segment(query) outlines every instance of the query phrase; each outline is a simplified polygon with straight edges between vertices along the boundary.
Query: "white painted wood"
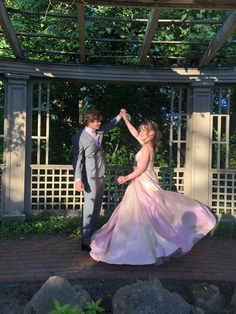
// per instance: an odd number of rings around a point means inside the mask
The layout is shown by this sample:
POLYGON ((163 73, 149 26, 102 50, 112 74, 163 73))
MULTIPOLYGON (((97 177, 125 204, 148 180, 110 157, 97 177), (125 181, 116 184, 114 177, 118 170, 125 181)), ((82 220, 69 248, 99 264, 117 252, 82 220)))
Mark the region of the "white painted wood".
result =
POLYGON ((25 213, 25 172, 26 130, 26 118, 27 96, 27 81, 28 77, 24 76, 20 79, 17 77, 10 76, 6 85, 7 94, 5 107, 6 109, 6 131, 5 154, 6 166, 3 174, 4 196, 4 207, 2 217, 5 218, 9 218, 24 219, 25 213))

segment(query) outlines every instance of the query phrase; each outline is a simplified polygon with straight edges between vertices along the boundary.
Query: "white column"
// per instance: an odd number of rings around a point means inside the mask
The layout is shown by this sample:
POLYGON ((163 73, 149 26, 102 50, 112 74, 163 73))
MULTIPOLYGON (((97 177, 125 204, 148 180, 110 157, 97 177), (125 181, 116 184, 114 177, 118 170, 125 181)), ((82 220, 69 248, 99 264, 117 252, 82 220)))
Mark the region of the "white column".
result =
POLYGON ((190 170, 190 176, 189 181, 190 184, 189 195, 193 198, 200 201, 205 204, 209 205, 210 181, 211 155, 211 117, 212 95, 212 88, 214 84, 210 82, 196 82, 192 83, 193 91, 192 112, 190 115, 188 130, 187 159, 187 165, 190 170))
POLYGON ((5 167, 3 175, 3 194, 4 201, 2 218, 5 219, 10 218, 21 219, 25 219, 25 160, 26 138, 26 119, 27 97, 27 81, 29 77, 25 75, 16 75, 6 74, 7 81, 6 86, 6 106, 5 104, 6 111, 5 115, 6 119, 5 130, 6 137, 4 155, 5 163, 5 167))

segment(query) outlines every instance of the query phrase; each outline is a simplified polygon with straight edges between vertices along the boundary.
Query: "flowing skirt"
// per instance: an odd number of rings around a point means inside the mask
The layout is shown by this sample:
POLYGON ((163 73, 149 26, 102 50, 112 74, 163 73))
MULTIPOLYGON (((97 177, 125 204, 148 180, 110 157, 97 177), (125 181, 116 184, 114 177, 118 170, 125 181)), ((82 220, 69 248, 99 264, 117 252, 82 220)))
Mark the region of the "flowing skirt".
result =
POLYGON ((127 188, 122 200, 114 211, 108 222, 92 236, 91 249, 90 256, 97 261, 102 261, 111 264, 126 264, 133 265, 160 264, 169 259, 170 256, 181 255, 186 254, 193 246, 198 241, 206 235, 216 225, 216 219, 207 206, 184 195, 174 192, 166 191, 161 188, 153 171, 148 171, 131 181, 127 188))

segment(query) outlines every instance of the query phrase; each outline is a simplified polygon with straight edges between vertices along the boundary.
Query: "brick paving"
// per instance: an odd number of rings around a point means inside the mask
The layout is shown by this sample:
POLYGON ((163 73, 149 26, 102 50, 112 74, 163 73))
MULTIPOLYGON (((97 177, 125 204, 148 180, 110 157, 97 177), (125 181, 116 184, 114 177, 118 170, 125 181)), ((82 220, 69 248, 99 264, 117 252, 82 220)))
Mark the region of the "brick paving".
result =
POLYGON ((191 252, 180 258, 173 258, 167 263, 157 266, 150 265, 144 266, 110 265, 103 263, 93 261, 89 256, 87 252, 81 251, 79 240, 70 238, 64 235, 40 236, 35 235, 19 239, 0 240, 0 282, 40 281, 45 280, 52 275, 59 275, 68 279, 91 278, 153 278, 179 280, 204 280, 236 282, 236 239, 229 239, 218 236, 207 236, 195 245, 191 252))

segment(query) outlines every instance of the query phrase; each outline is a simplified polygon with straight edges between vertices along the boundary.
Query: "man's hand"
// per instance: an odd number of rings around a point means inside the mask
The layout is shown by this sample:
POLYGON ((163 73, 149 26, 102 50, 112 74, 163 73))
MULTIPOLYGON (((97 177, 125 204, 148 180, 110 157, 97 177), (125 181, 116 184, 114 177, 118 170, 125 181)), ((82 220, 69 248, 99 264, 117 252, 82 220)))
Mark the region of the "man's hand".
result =
POLYGON ((81 180, 77 180, 76 182, 75 180, 74 187, 75 185, 75 190, 79 192, 85 191, 84 190, 84 185, 82 181, 81 180))

